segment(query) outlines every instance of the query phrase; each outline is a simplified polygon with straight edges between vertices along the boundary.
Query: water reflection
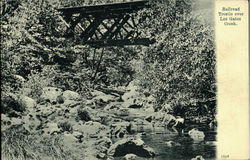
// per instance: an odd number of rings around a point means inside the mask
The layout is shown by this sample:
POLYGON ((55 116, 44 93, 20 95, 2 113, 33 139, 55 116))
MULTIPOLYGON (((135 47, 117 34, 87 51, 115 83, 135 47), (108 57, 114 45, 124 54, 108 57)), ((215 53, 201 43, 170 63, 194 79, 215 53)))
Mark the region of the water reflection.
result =
MULTIPOLYGON (((146 133, 142 135, 142 139, 144 140, 146 144, 152 148, 158 153, 157 157, 150 159, 157 160, 164 160, 168 159, 175 160, 179 159, 183 160, 187 159, 191 159, 197 156, 198 155, 200 155, 207 160, 208 159, 215 159, 216 157, 216 147, 215 143, 216 139, 216 132, 207 128, 196 126, 188 126, 190 127, 197 128, 205 133, 205 137, 204 141, 195 141, 190 138, 186 131, 186 129, 184 133, 178 133, 170 131, 167 129, 163 127, 151 128, 153 127, 146 127, 138 126, 136 130, 137 130, 137 133, 146 133)), ((144 158, 139 158, 142 159, 144 158)))

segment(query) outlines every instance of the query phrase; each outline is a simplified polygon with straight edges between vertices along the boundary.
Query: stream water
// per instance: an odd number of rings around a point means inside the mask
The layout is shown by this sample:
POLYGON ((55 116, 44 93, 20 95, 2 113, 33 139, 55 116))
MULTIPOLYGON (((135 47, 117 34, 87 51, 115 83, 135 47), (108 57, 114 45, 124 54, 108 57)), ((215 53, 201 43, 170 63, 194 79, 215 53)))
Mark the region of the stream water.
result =
POLYGON ((189 127, 185 129, 184 133, 177 133, 169 130, 163 127, 153 128, 148 128, 137 126, 137 133, 144 132, 145 135, 142 135, 142 139, 144 140, 145 144, 149 146, 154 149, 157 153, 157 156, 154 158, 150 158, 153 160, 189 160, 199 155, 201 155, 203 158, 207 160, 211 160, 216 159, 216 132, 210 129, 206 128, 202 126, 192 125, 189 126, 189 127), (189 128, 197 128, 205 133, 205 137, 204 141, 202 141, 198 142, 191 139, 187 132, 191 129, 189 128))
MULTIPOLYGON (((212 160, 216 159, 216 132, 210 129, 203 126, 194 125, 190 125, 184 129, 184 133, 178 133, 170 130, 164 127, 155 127, 142 125, 138 125, 133 128, 135 130, 135 134, 143 133, 141 137, 145 144, 152 148, 157 152, 157 156, 153 158, 144 158, 138 157, 135 159, 142 160, 190 160, 196 156, 200 155, 206 160, 212 160), (192 129, 192 128, 196 128, 204 132, 205 136, 204 140, 199 142, 195 141, 188 136, 188 131, 192 129)), ((116 157, 115 160, 119 160, 124 159, 116 157)))
MULTIPOLYGON (((186 127, 184 128, 183 133, 178 133, 172 130, 170 130, 165 127, 152 127, 152 125, 139 125, 133 126, 132 130, 135 131, 134 135, 139 133, 143 133, 141 137, 145 144, 154 149, 157 154, 156 158, 142 158, 138 157, 135 159, 142 160, 190 160, 198 155, 202 156, 206 160, 212 160, 216 159, 216 134, 217 136, 216 130, 209 128, 207 124, 185 124, 186 127), (195 141, 188 135, 188 131, 196 127, 199 131, 203 131, 205 135, 204 140, 199 142, 195 141)), ((132 121, 141 116, 137 115, 141 112, 132 112, 137 114, 135 115, 125 116, 120 118, 127 121, 132 121)), ((115 158, 115 160, 121 160, 121 158, 115 158)), ((142 112, 141 115, 148 115, 142 112)), ((146 117, 141 117, 142 119, 146 117)))

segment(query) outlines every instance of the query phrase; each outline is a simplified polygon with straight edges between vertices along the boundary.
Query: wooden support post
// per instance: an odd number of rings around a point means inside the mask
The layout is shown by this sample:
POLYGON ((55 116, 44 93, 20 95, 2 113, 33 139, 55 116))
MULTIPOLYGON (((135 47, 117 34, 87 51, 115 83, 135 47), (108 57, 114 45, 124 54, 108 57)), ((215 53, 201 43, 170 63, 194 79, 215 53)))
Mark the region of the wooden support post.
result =
POLYGON ((97 74, 100 66, 100 64, 102 60, 102 58, 104 54, 104 48, 102 48, 102 50, 99 61, 98 62, 96 70, 93 77, 92 76, 93 80, 95 80, 97 74))
POLYGON ((95 47, 94 49, 94 53, 92 61, 92 68, 94 68, 95 62, 96 49, 95 47))

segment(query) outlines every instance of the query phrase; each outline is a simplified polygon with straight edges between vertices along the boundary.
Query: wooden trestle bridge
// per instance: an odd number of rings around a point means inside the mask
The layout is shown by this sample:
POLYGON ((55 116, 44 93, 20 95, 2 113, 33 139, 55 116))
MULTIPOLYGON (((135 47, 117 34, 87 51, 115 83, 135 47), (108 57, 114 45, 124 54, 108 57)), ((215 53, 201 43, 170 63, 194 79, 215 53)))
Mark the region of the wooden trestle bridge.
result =
POLYGON ((149 38, 142 37, 140 32, 137 29, 138 24, 140 23, 139 20, 134 17, 134 13, 135 13, 144 8, 149 8, 150 6, 148 0, 142 0, 144 1, 139 1, 109 4, 88 6, 74 7, 62 8, 56 9, 62 13, 64 19, 67 24, 67 36, 72 37, 77 37, 80 41, 81 44, 85 44, 97 48, 111 46, 139 45, 147 45, 154 43, 154 40, 150 40, 149 38))

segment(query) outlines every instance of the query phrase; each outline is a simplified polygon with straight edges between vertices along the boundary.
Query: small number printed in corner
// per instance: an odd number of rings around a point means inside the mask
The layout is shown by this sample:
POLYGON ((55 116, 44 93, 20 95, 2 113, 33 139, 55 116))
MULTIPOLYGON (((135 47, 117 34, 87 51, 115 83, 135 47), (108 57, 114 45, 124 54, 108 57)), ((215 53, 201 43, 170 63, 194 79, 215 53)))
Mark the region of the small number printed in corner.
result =
POLYGON ((230 158, 229 157, 229 155, 228 155, 224 154, 226 155, 221 155, 221 158, 226 159, 230 158))

